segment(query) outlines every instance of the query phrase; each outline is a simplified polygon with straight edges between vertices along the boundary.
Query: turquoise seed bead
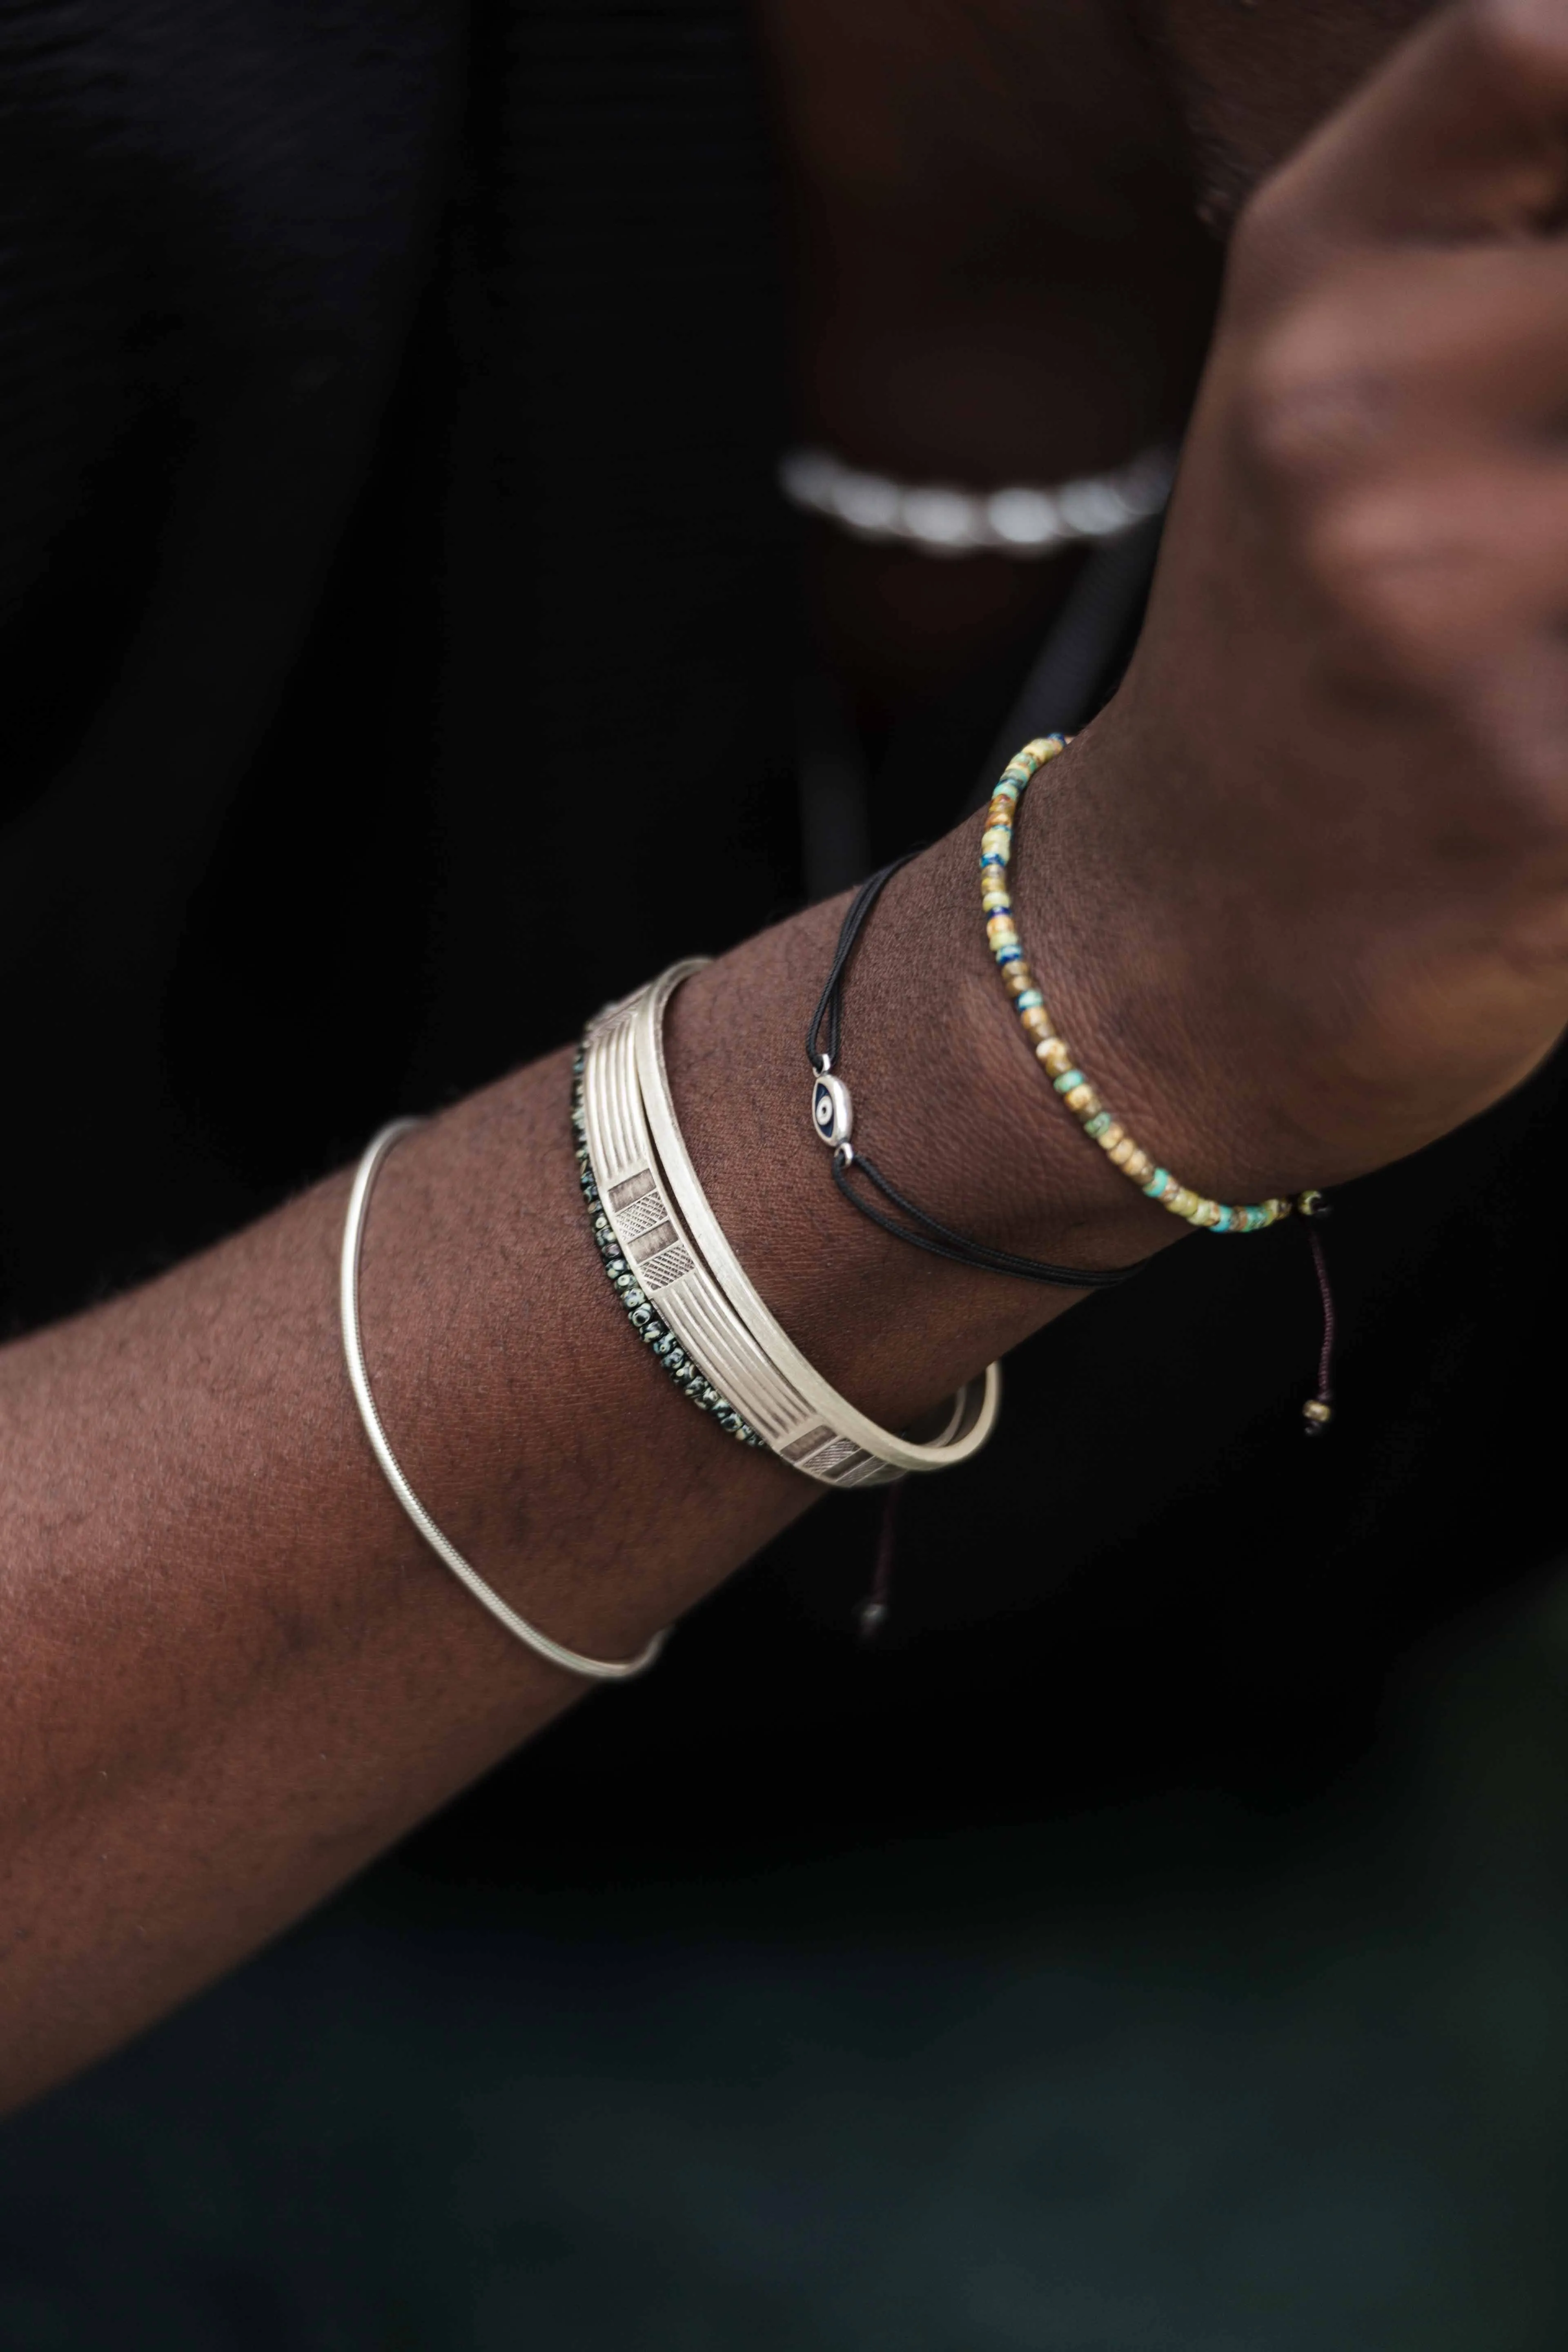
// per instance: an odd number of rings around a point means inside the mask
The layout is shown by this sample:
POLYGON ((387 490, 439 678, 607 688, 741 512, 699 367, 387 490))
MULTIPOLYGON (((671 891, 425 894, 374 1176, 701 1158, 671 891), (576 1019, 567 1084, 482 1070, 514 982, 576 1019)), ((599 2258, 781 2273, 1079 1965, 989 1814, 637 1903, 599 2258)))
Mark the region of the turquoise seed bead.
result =
MULTIPOLYGON (((992 807, 981 842, 983 906, 989 925, 1000 915, 1012 916, 1012 906, 1002 887, 1002 878, 1010 860, 1016 808, 1037 771, 1068 747, 1070 738, 1055 732, 1012 759, 991 793, 992 807)), ((1295 1203, 1289 1200, 1237 1206, 1213 1204, 1214 1223, 1208 1225, 1180 1205, 1197 1199, 1168 1170, 1156 1167, 1150 1181, 1141 1188, 1146 1196, 1178 1210, 1190 1222, 1217 1233, 1250 1233, 1263 1230, 1291 1213, 1295 1203)), ((1000 943, 987 936, 995 963, 1004 975, 1025 957, 1013 923, 1003 924, 1000 943)), ((1098 1108, 1088 1115, 1077 1114, 1087 1134, 1098 1141, 1114 1125, 1110 1113, 1098 1108)), ((1052 1082, 1063 1097, 1090 1084, 1082 1071, 1074 1067, 1052 1082)), ((1043 1005, 1043 993, 1030 985, 1013 1003, 1020 1015, 1043 1005)), ((1054 1051, 1060 1051, 1060 1040, 1050 1041, 1054 1051)))

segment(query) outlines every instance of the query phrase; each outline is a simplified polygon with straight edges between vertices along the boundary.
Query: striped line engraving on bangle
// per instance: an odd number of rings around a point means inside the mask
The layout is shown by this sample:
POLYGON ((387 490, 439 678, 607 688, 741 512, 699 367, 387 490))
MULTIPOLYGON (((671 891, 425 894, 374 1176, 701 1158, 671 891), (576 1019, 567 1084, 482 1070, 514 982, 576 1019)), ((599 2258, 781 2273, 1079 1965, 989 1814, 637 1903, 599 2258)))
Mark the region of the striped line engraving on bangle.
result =
POLYGON ((637 1088, 632 1022, 638 1005, 636 1001, 603 1014, 587 1033, 583 1083, 584 1133, 605 1213, 641 1288, 658 1297, 658 1312, 709 1381, 777 1454, 807 1475, 840 1488, 885 1478, 886 1465, 858 1444, 832 1432, 771 1361, 727 1305, 668 1202, 653 1163, 653 1150, 637 1088))
POLYGON ((608 1196, 612 1212, 617 1216, 619 1233, 637 1265, 645 1288, 656 1289, 693 1268, 694 1262, 682 1243, 650 1171, 645 1170, 613 1186, 608 1196))
POLYGON ((668 1213, 651 1171, 642 1171, 637 1176, 613 1188, 611 1195, 612 1205, 618 1213, 625 1230, 629 1237, 638 1236, 668 1221, 668 1213))
POLYGON ((574 1082, 571 1124, 581 1192, 589 1216, 592 1237, 633 1329, 674 1385, 700 1410, 712 1414, 721 1429, 747 1447, 763 1447, 764 1440, 710 1383, 689 1354, 679 1345, 676 1332, 656 1314, 635 1271, 626 1264, 606 1213, 591 1160, 587 1139, 584 1079, 586 1054, 580 1050, 573 1066, 574 1082))
POLYGON ((782 1450, 784 1458, 801 1469, 808 1469, 817 1476, 833 1476, 837 1484, 853 1485, 858 1482, 851 1473, 855 1465, 871 1460, 845 1437, 837 1437, 824 1425, 819 1424, 782 1450))
POLYGON ((687 1239, 672 1223, 651 1165, 651 1143, 643 1122, 629 1030, 615 1008, 591 1027, 585 1039, 583 1094, 584 1137, 599 1184, 600 1200, 626 1262, 635 1263, 635 1244, 626 1222, 639 1211, 668 1224, 675 1241, 656 1257, 636 1266, 639 1287, 658 1297, 658 1313, 707 1380, 766 1443, 770 1436, 747 1397, 738 1395, 721 1350, 707 1350, 694 1343, 689 1320, 671 1291, 706 1278, 687 1239))

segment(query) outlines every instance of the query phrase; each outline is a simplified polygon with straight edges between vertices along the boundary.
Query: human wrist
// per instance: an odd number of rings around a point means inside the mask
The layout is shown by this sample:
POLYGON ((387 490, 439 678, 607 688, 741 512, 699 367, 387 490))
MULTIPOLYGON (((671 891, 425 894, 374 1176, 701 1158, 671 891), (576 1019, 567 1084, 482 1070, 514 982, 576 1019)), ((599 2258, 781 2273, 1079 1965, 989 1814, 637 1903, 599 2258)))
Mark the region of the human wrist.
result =
POLYGON ((1094 1270, 1128 1265, 1179 1236, 1167 1218, 1095 1150, 1068 1114, 1023 1030, 993 959, 980 902, 981 814, 915 865, 855 983, 863 1018, 876 1019, 889 1041, 886 1086, 902 1080, 910 1105, 908 1149, 924 1154, 926 1193, 939 1190, 944 1214, 1005 1248, 1094 1270))
MULTIPOLYGON (((1097 1270, 1135 1262, 1179 1235, 1167 1219, 1105 1165, 1066 1115, 1018 1033, 986 954, 978 906, 978 823, 968 824, 893 877, 858 941, 847 973, 839 1072, 854 1097, 855 1140, 898 1186, 948 1225, 1019 1255, 1097 1270)), ((716 1208, 762 1284, 822 1318, 821 1343, 837 1349, 843 1334, 829 1328, 855 1295, 880 1319, 891 1295, 910 1303, 965 1283, 978 1327, 997 1307, 1012 1326, 997 1344, 1008 1347, 1072 1298, 1072 1290, 948 1271, 878 1235, 835 1195, 826 1154, 810 1131, 805 1031, 835 951, 845 905, 816 907, 696 976, 675 998, 670 1026, 676 1091, 716 1208)))
POLYGON ((1134 697, 1125 690, 1032 793, 1018 824, 1012 873, 1019 929, 1035 960, 1055 1024, 1119 1123, 1186 1187, 1228 1202, 1263 1201, 1346 1180, 1430 1139, 1419 1128, 1399 1136, 1398 1093, 1377 1050, 1372 998, 1349 961, 1337 965, 1310 912, 1295 919, 1289 887, 1248 880, 1248 861, 1221 835, 1196 835, 1186 814, 1202 797, 1192 750, 1163 729, 1149 732, 1134 697))

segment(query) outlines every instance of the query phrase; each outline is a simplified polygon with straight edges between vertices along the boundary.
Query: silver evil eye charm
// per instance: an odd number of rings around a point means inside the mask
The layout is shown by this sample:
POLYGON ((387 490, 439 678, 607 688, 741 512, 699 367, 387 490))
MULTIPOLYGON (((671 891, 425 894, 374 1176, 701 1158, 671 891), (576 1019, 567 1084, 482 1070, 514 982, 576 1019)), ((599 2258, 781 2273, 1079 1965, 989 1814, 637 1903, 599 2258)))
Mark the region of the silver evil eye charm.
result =
POLYGON ((852 1125, 852 1108, 849 1091, 837 1076, 825 1074, 815 1078, 812 1098, 812 1123, 818 1139, 828 1147, 837 1147, 848 1139, 852 1125))

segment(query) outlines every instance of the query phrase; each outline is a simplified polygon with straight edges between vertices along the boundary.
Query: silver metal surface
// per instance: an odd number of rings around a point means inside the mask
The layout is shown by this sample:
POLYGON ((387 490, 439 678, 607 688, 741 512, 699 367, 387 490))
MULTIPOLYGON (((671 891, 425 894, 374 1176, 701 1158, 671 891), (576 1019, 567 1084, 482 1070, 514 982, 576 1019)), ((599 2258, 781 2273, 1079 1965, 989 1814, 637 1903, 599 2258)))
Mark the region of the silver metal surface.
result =
POLYGON ((851 467, 827 451, 806 447, 788 451, 779 465, 779 485, 787 502, 866 541, 903 546, 937 558, 994 552, 1026 560, 1042 558, 1075 542, 1110 539, 1162 509, 1169 496, 1175 467, 1168 449, 1147 450, 1119 469, 1046 488, 1013 486, 984 493, 945 484, 909 485, 851 467))
POLYGON ((853 1120, 852 1102, 847 1087, 824 1067, 814 1079, 812 1097, 812 1129, 823 1143, 835 1148, 847 1142, 852 1131, 853 1120))
POLYGON ((677 963, 645 991, 603 1015, 586 1038, 584 1096, 587 1146, 603 1204, 622 1251, 658 1312, 704 1373, 781 1458, 820 1482, 838 1488, 887 1484, 909 1472, 942 1469, 969 1458, 989 1438, 999 1411, 1000 1372, 996 1364, 958 1393, 942 1439, 924 1444, 880 1428, 824 1381, 790 1341, 746 1276, 710 1206, 679 1133, 664 1063, 662 1019, 673 992, 703 961, 677 963))
POLYGON ((363 1428, 381 1469, 396 1499, 427 1545, 500 1623, 542 1658, 574 1675, 603 1681, 627 1680, 646 1670, 658 1655, 666 1636, 658 1633, 637 1658, 620 1663, 591 1659, 557 1643, 524 1619, 482 1579, 443 1533, 413 1490, 390 1444, 371 1390, 363 1351, 359 1301, 359 1279, 363 1231, 374 1185, 383 1161, 396 1141, 423 1122, 406 1118, 389 1124, 374 1139, 359 1163, 346 1214, 340 1265, 340 1312, 344 1352, 350 1381, 363 1428))

